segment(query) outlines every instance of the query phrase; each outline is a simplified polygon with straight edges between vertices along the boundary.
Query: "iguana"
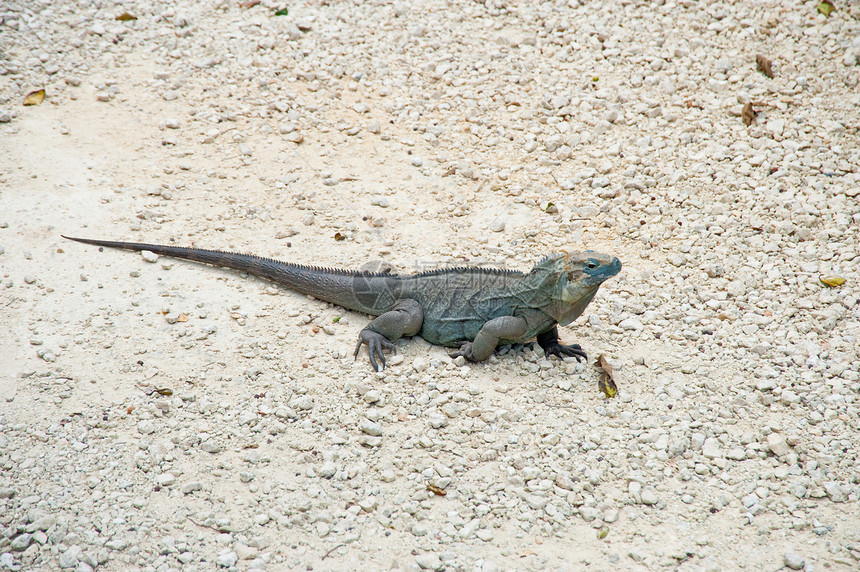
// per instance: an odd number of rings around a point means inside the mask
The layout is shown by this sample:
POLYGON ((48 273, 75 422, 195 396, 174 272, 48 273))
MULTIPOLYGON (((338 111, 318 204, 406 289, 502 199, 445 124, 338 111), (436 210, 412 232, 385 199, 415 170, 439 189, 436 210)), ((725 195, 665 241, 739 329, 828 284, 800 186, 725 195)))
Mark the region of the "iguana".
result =
POLYGON ((578 317, 595 296, 600 284, 620 271, 622 263, 615 257, 590 251, 546 256, 527 273, 512 270, 469 267, 446 268, 409 275, 342 270, 288 263, 251 255, 172 246, 69 237, 63 236, 68 239, 95 246, 141 251, 242 271, 350 310, 376 316, 360 333, 354 356, 366 343, 372 367, 379 372, 385 365, 384 348, 397 352, 393 341, 404 336, 419 335, 432 344, 458 348, 451 357, 462 356, 470 361, 485 361, 499 345, 527 342, 535 338, 547 355, 570 356, 579 360, 587 356, 578 344, 564 345, 559 342, 557 324, 567 325, 578 317))

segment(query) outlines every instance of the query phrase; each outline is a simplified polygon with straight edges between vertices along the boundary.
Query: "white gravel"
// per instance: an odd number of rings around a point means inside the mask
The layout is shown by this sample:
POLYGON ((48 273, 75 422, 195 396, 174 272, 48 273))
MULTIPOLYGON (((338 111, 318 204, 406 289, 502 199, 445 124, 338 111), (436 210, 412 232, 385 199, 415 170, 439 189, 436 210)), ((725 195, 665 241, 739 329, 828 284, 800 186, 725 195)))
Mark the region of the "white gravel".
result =
POLYGON ((816 11, 817 1, 487 2, 262 2, 247 9, 235 1, 86 3, 10 0, 0 7, 0 314, 0 570, 512 570, 517 569, 848 570, 860 567, 860 269, 860 66, 860 6, 842 0, 828 19, 816 11), (610 359, 620 392, 608 400, 598 390, 594 367, 545 358, 539 348, 508 348, 484 364, 468 364, 418 340, 399 343, 401 354, 380 374, 351 352, 365 318, 234 273, 157 257, 94 249, 62 240, 59 233, 238 250, 304 263, 357 268, 381 260, 402 272, 463 261, 527 268, 549 251, 593 249, 618 255, 625 266, 562 339, 610 359), (24 95, 45 86, 47 100, 23 107, 24 95), (773 61, 773 79, 755 69, 758 53, 773 61), (748 127, 740 114, 747 102, 758 114, 748 127), (819 281, 828 275, 846 280, 833 288, 819 281))

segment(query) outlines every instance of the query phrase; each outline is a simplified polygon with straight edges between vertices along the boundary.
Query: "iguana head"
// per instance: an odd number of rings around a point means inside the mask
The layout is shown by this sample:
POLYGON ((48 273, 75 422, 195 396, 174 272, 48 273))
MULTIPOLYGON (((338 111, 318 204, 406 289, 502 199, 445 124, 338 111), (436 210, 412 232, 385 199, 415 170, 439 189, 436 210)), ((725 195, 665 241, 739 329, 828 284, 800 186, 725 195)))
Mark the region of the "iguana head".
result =
POLYGON ((593 298, 601 283, 619 273, 621 269, 621 262, 616 257, 591 251, 567 253, 551 255, 542 260, 532 269, 531 274, 541 282, 540 289, 549 294, 550 299, 542 309, 553 317, 560 325, 566 325, 578 317, 593 298))

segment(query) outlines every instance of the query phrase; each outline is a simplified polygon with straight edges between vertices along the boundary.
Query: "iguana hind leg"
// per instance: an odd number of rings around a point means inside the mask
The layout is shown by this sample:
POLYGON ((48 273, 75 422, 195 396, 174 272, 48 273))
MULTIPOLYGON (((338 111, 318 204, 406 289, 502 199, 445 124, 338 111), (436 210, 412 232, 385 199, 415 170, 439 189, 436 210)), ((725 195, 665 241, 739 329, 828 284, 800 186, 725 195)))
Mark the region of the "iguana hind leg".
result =
POLYGON ((423 321, 423 311, 419 303, 413 299, 404 299, 397 302, 393 309, 380 315, 369 323, 360 333, 354 355, 356 359, 362 344, 367 344, 370 362, 376 371, 381 371, 386 365, 383 349, 390 349, 396 354, 396 346, 391 342, 403 336, 413 336, 420 331, 423 321), (381 362, 382 367, 380 369, 377 359, 381 362))
POLYGON ((472 342, 462 342, 460 349, 452 354, 451 357, 463 356, 470 361, 484 361, 491 355, 497 346, 500 339, 510 339, 514 340, 520 338, 527 331, 527 324, 524 318, 517 316, 502 316, 485 322, 472 342))
POLYGON ((587 356, 579 344, 564 345, 559 342, 558 335, 558 329, 556 325, 552 328, 542 333, 537 336, 537 342, 544 351, 547 356, 551 355, 555 355, 560 358, 569 357, 574 357, 578 362, 582 359, 587 359, 587 356))

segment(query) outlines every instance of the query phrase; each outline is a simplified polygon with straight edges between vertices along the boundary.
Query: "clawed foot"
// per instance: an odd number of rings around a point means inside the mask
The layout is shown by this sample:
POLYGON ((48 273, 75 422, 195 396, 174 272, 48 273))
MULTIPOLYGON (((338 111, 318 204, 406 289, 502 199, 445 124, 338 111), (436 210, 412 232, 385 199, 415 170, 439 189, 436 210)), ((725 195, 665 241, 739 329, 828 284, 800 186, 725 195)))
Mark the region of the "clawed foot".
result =
POLYGON ((472 353, 472 345, 473 345, 471 341, 466 341, 461 343, 460 349, 448 355, 452 358, 463 357, 469 361, 476 361, 472 353))
POLYGON ((357 358, 359 352, 363 344, 367 344, 370 361, 375 371, 382 371, 385 367, 386 363, 383 351, 385 349, 390 349, 396 355, 397 349, 395 345, 381 334, 364 328, 360 333, 359 340, 354 353, 354 358, 357 358), (377 362, 377 358, 381 363, 381 368, 377 362))
POLYGON ((564 345, 557 342, 549 344, 543 348, 546 355, 554 355, 562 359, 565 357, 574 357, 579 363, 583 359, 587 359, 587 356, 579 344, 564 345))

